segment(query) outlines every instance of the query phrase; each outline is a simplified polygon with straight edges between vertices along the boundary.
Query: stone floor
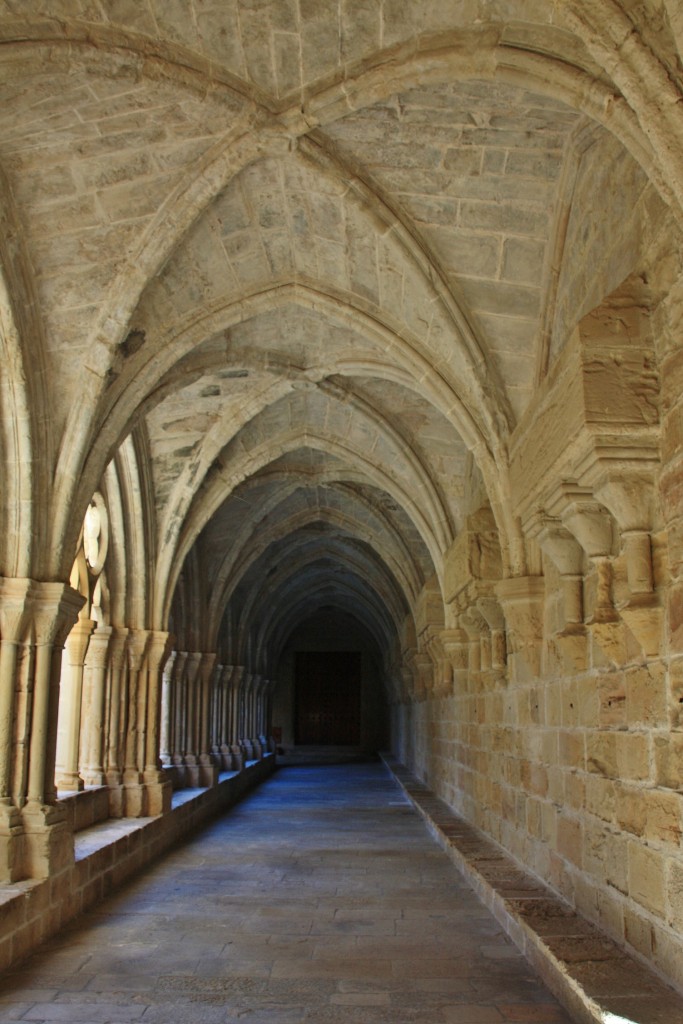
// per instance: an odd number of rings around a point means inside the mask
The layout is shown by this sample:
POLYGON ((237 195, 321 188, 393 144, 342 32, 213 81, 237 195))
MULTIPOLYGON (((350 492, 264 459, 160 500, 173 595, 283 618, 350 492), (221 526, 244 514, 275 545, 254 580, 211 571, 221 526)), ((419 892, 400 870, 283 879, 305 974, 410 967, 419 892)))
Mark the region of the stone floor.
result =
POLYGON ((300 1022, 477 1024, 570 1024, 570 1020, 461 878, 385 768, 378 764, 285 768, 221 819, 90 913, 2 980, 0 987, 0 1022, 23 1020, 37 1022, 187 1024, 296 1024, 300 1022))

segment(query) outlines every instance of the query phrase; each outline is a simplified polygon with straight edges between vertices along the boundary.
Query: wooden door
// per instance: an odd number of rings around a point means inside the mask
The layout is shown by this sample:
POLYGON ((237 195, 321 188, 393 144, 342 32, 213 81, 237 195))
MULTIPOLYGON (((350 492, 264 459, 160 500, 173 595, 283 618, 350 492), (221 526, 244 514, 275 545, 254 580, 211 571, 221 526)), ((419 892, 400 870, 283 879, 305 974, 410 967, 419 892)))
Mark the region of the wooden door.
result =
POLYGON ((303 745, 360 745, 360 702, 361 652, 339 652, 297 652, 295 667, 295 743, 303 745))

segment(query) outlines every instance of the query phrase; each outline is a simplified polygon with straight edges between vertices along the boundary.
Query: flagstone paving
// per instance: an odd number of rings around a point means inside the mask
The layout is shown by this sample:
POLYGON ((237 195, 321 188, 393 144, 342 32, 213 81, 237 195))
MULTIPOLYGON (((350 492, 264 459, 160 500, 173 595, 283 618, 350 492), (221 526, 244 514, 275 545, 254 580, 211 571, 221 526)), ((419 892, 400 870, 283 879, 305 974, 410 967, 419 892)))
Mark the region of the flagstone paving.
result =
POLYGON ((382 764, 284 768, 220 819, 62 933, 0 981, 0 1021, 156 1024, 327 1024, 572 1024, 570 1020, 431 837, 414 809, 382 764))

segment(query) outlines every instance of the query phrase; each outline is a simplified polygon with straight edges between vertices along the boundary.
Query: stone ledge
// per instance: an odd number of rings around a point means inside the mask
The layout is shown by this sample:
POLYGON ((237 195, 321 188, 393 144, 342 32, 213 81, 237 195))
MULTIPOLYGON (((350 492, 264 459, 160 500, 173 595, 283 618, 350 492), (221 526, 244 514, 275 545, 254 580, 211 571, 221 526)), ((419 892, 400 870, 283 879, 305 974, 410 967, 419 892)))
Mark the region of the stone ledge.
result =
POLYGON ((216 786, 192 791, 191 797, 178 800, 167 814, 153 818, 110 819, 82 830, 74 839, 75 862, 57 875, 46 879, 32 879, 0 886, 0 970, 5 970, 34 951, 40 944, 84 911, 98 902, 169 849, 202 827, 212 818, 226 810, 275 770, 275 756, 269 754, 262 760, 248 763, 241 772, 224 774, 216 786))
POLYGON ((525 872, 500 846, 458 815, 400 763, 383 754, 384 762, 424 820, 430 831, 481 899, 542 978, 548 987, 579 1024, 683 1024, 683 998, 643 964, 609 938, 535 877, 525 872))

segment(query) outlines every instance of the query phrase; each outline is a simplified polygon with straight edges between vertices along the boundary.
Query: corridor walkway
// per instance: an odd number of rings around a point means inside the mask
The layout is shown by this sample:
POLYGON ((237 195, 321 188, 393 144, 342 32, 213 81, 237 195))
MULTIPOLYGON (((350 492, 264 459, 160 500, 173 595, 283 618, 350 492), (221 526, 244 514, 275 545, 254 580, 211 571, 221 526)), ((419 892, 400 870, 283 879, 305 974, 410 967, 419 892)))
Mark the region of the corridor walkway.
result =
POLYGON ((382 765, 284 768, 220 820, 93 911, 4 979, 0 987, 0 1021, 171 1024, 296 1024, 300 1022, 358 1024, 571 1024, 569 1020, 426 832, 421 820, 382 765))

